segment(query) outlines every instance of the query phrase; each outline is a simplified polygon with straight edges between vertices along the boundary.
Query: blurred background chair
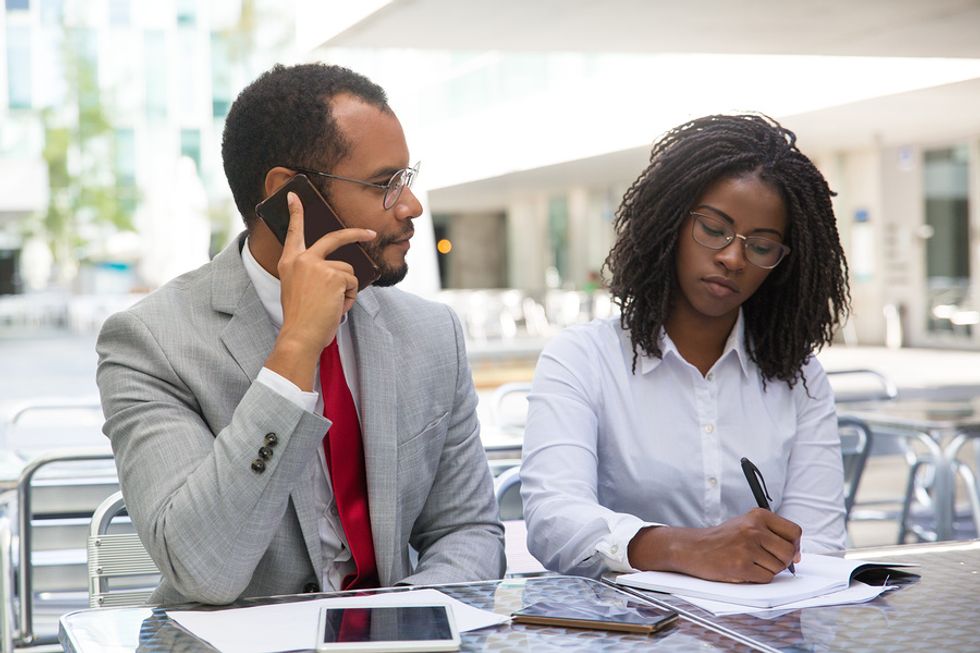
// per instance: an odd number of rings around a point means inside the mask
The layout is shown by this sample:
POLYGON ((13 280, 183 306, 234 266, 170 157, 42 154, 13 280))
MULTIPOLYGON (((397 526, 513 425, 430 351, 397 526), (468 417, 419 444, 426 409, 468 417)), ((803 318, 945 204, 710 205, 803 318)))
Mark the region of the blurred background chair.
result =
POLYGON ((861 420, 851 417, 838 417, 838 431, 840 436, 844 473, 845 493, 845 519, 849 520, 861 478, 863 474, 873 441, 872 432, 868 425, 861 420))
POLYGON ((129 522, 122 493, 117 491, 103 501, 92 516, 87 552, 89 607, 121 607, 144 605, 161 580, 159 570, 129 522), (110 532, 114 521, 126 523, 124 529, 118 532, 110 532))
MULTIPOLYGON (((933 541, 937 539, 935 489, 936 461, 945 464, 941 443, 934 434, 917 428, 905 427, 890 423, 886 415, 893 402, 900 400, 896 385, 879 372, 869 369, 828 370, 827 376, 834 390, 837 406, 841 424, 854 433, 864 431, 871 443, 865 456, 878 457, 885 464, 901 466, 905 477, 904 492, 899 496, 856 500, 857 484, 849 487, 848 518, 857 521, 895 521, 897 525, 897 543, 903 544, 910 534, 920 541, 933 541), (863 427, 855 425, 853 416, 848 416, 848 410, 859 413, 863 427), (876 410, 882 413, 881 421, 875 419, 876 410)), ((976 478, 970 466, 956 461, 955 474, 966 487, 969 500, 968 512, 953 516, 954 522, 961 516, 957 538, 980 532, 980 499, 976 492, 976 478)), ((842 426, 842 447, 845 451, 845 467, 847 463, 847 435, 842 426)), ((954 494, 943 499, 953 501, 954 494)))
POLYGON ((520 465, 504 470, 495 480, 495 493, 505 530, 505 550, 507 561, 506 577, 518 577, 538 575, 549 572, 529 553, 527 546, 527 533, 520 493, 520 465))
POLYGON ((101 404, 97 397, 38 397, 7 403, 0 428, 0 515, 8 519, 10 537, 0 551, 4 566, 10 570, 9 591, 0 592, 3 607, 0 611, 8 625, 5 636, 18 647, 50 644, 56 642, 58 616, 67 611, 86 607, 85 546, 89 521, 94 510, 105 497, 118 489, 116 470, 107 440, 101 432, 102 420, 101 404))
POLYGON ((496 388, 490 398, 490 416, 495 427, 501 431, 516 435, 523 435, 526 425, 528 408, 527 397, 531 389, 531 382, 511 382, 503 384, 496 388))
POLYGON ((5 574, 0 584, 10 584, 10 591, 2 594, 3 607, 0 612, 11 625, 8 631, 15 646, 22 647, 57 643, 57 619, 67 611, 87 607, 87 583, 85 547, 89 522, 95 509, 105 497, 119 488, 111 451, 108 447, 54 450, 36 456, 25 465, 14 488, 3 495, 0 517, 9 518, 11 533, 0 553, 0 570, 10 569, 9 577, 5 574))
POLYGON ((864 368, 827 370, 826 374, 835 396, 835 402, 839 404, 846 403, 892 400, 898 396, 897 386, 883 374, 875 370, 864 368))

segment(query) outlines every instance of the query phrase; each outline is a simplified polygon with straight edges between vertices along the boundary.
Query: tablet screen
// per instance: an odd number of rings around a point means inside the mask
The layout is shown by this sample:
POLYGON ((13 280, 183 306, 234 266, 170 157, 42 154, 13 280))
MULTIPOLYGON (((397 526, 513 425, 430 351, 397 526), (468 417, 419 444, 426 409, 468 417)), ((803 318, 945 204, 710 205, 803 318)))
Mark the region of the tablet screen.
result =
POLYGON ((323 644, 389 641, 392 642, 424 640, 429 641, 454 641, 445 606, 401 606, 397 607, 364 607, 324 608, 323 644))

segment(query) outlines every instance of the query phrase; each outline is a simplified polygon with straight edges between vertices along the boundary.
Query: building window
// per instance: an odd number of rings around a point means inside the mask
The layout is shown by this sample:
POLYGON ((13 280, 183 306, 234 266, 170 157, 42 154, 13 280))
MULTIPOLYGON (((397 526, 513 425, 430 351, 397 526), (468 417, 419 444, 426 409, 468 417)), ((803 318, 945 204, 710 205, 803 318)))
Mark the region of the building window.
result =
POLYGON ((971 317, 977 313, 968 306, 970 294, 969 163, 969 148, 964 144, 954 147, 924 151, 926 263, 928 302, 930 311, 927 317, 929 331, 944 332, 969 337, 975 322, 971 317))
POLYGON ((180 136, 180 152, 181 156, 188 156, 195 162, 196 168, 200 173, 201 167, 201 134, 199 129, 182 129, 180 136))
POLYGON ((177 25, 181 27, 193 27, 196 23, 196 11, 195 0, 177 0, 176 5, 176 17, 177 25))
POLYGON ((211 39, 211 64, 212 108, 213 118, 222 119, 228 114, 232 100, 232 77, 230 57, 230 50, 227 39, 214 32, 211 39))
POLYGON ((135 131, 131 128, 121 128, 115 130, 115 170, 117 191, 123 213, 130 217, 134 214, 137 206, 136 161, 135 131))
POLYGON ((109 0, 109 21, 111 26, 124 27, 129 25, 131 21, 131 13, 130 0, 109 0))
POLYGON ((565 195, 550 197, 548 203, 548 238, 553 270, 548 273, 554 277, 546 280, 546 286, 555 288, 560 287, 563 282, 568 279, 569 272, 568 265, 568 248, 569 214, 568 201, 565 195))
POLYGON ((145 33, 144 40, 145 101, 147 118, 151 120, 161 120, 167 118, 169 97, 168 93, 166 37, 163 31, 150 30, 145 33))
POLYGON ((64 10, 64 0, 42 0, 40 7, 41 19, 42 23, 46 25, 58 25, 63 22, 64 10))
POLYGON ((30 44, 31 36, 29 28, 9 26, 6 31, 7 37, 8 104, 10 109, 25 109, 32 107, 31 80, 31 51, 30 44))

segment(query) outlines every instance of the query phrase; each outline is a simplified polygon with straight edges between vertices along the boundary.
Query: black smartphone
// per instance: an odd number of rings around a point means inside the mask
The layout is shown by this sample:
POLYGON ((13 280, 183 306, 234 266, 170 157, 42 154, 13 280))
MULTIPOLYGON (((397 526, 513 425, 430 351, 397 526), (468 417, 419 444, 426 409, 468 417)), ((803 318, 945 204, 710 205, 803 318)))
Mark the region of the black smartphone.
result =
MULTIPOLYGON (((304 174, 296 174, 271 195, 256 206, 256 212, 280 242, 284 244, 289 223, 289 212, 286 197, 288 192, 293 191, 297 195, 302 204, 304 212, 304 238, 307 248, 326 234, 346 227, 326 201, 304 174)), ((360 245, 352 242, 339 248, 326 257, 331 260, 344 261, 351 265, 358 280, 359 291, 373 283, 380 275, 378 268, 360 245)))
POLYGON ((514 622, 526 624, 616 631, 646 634, 656 632, 675 622, 679 616, 676 612, 630 601, 623 605, 610 605, 591 602, 546 602, 533 603, 511 614, 514 622))

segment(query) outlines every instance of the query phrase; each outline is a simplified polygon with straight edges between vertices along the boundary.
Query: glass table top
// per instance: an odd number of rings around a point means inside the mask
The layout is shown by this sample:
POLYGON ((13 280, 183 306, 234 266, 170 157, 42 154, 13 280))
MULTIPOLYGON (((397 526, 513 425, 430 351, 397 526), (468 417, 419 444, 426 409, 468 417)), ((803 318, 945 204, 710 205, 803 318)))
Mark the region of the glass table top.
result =
MULTIPOLYGON (((664 631, 649 636, 605 631, 522 625, 508 623, 462 634, 462 651, 590 651, 645 651, 686 652, 694 650, 703 652, 753 650, 750 646, 738 642, 736 637, 682 619, 664 631)), ((175 625, 161 608, 109 608, 71 613, 62 618, 61 642, 67 653, 82 653, 93 651, 104 653, 119 653, 131 651, 189 653, 216 650, 175 625)), ((636 599, 594 580, 564 576, 543 577, 440 586, 440 591, 476 607, 507 615, 526 605, 539 601, 567 601, 588 597, 612 605, 621 605, 636 599)), ((238 602, 237 607, 323 598, 323 595, 299 595, 238 602)))

